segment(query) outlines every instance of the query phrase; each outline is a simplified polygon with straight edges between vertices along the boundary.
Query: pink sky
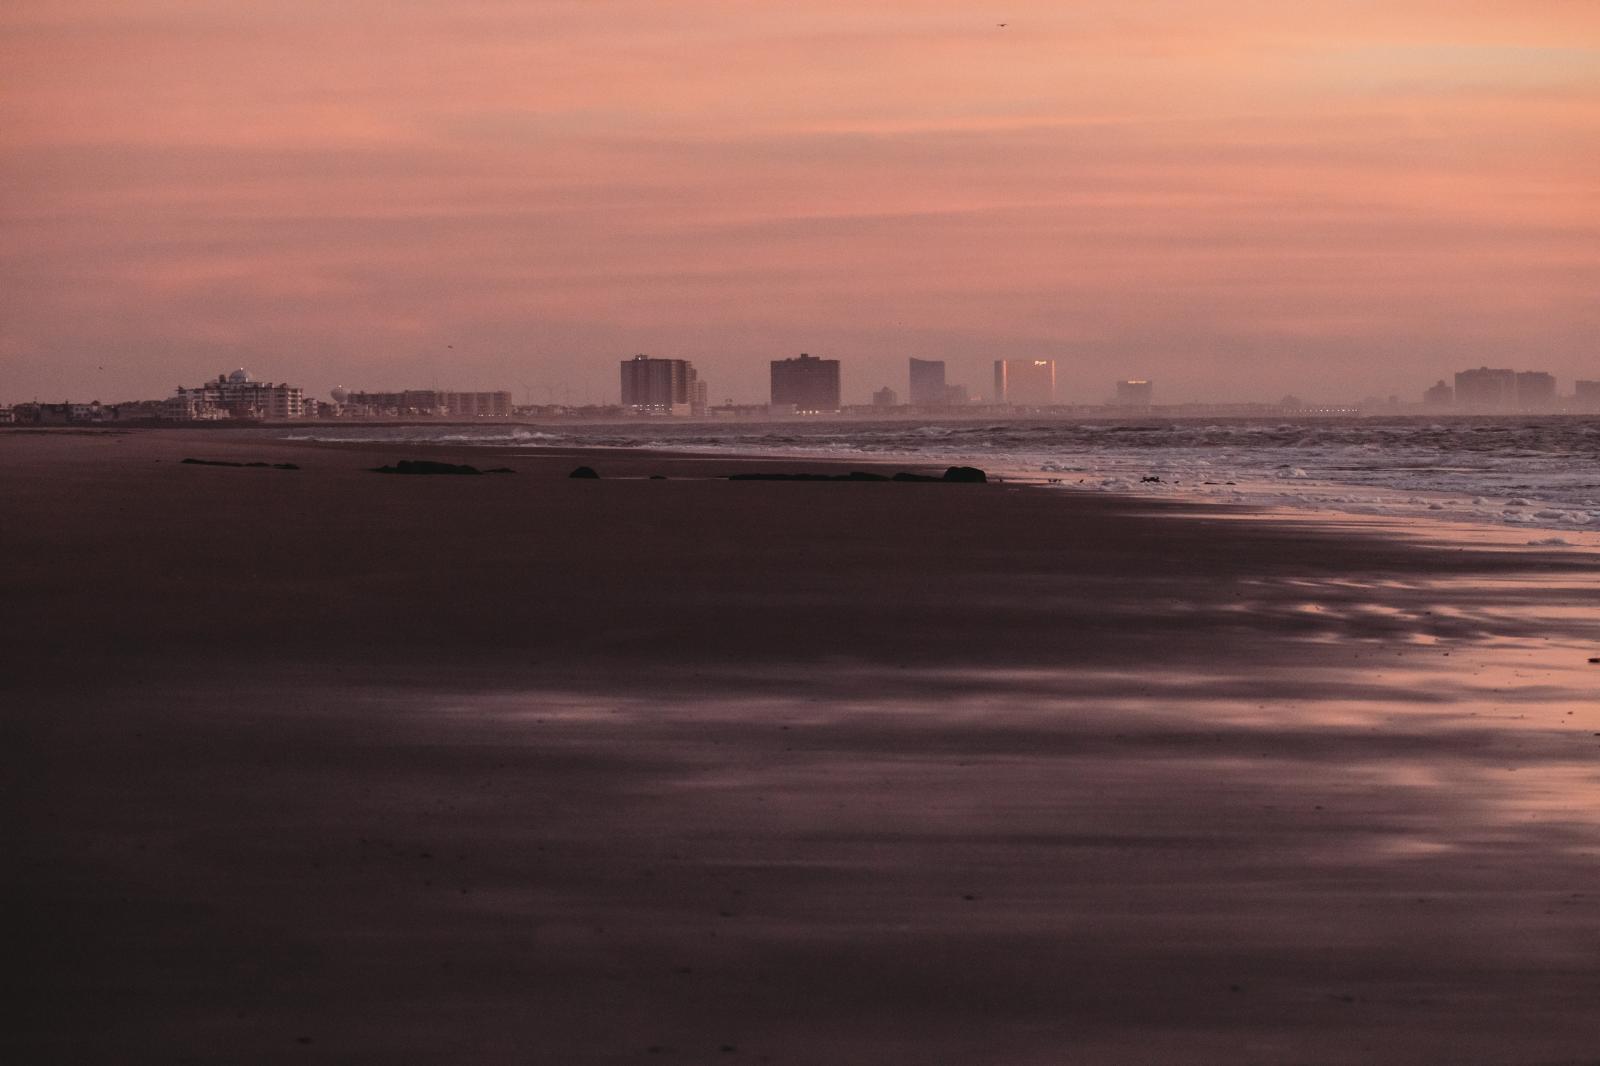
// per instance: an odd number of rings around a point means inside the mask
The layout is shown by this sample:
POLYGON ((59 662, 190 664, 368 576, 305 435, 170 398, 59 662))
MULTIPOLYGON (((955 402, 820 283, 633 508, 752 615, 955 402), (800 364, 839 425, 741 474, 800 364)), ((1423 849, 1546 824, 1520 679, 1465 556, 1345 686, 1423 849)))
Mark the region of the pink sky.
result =
POLYGON ((768 4, 729 0, 476 0, 11 0, 0 9, 1 401, 152 397, 234 366, 307 386, 512 388, 522 398, 616 399, 617 361, 636 351, 694 359, 719 399, 764 400, 767 360, 804 351, 844 360, 847 403, 886 383, 904 390, 906 356, 947 359, 952 379, 980 386, 994 357, 1055 357, 1065 401, 1100 402, 1117 376, 1154 376, 1165 400, 1415 394, 1453 369, 1485 363, 1600 379, 1600 5, 1588 0, 1329 2, 919 2, 768 4))

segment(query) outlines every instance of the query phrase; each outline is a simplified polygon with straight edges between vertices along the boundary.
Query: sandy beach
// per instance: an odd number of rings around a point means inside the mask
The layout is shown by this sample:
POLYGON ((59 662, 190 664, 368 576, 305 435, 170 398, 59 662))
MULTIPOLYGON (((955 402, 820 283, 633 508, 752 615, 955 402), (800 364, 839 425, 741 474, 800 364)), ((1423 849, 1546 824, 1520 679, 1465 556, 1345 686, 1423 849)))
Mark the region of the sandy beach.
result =
POLYGON ((1392 1063, 1588 1063, 1600 1052, 1600 663, 1600 561, 1591 551, 1465 543, 1211 507, 1010 485, 726 482, 733 471, 849 469, 821 463, 646 454, 285 442, 221 431, 0 434, 0 601, 9 868, 23 942, 6 975, 25 1020, 0 1037, 0 1060, 21 1063, 1392 1063), (405 457, 514 468, 502 477, 397 477, 369 470, 405 457), (299 469, 182 465, 183 458, 295 464, 299 469), (602 479, 567 478, 583 462, 602 479))

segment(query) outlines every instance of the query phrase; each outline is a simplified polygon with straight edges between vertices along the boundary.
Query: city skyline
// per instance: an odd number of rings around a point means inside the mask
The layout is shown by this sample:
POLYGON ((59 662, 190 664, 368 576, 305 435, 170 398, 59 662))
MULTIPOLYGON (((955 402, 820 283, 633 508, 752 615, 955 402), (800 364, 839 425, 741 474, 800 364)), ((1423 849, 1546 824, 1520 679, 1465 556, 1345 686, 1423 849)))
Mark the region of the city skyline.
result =
POLYGON ((997 357, 1054 359, 1062 395, 1095 395, 1130 371, 1161 380, 1167 398, 1407 393, 1438 366, 1536 364, 1564 378, 1593 378, 1600 268, 1589 156, 1600 112, 1600 11, 1571 3, 1350 3, 1278 11, 1244 3, 1011 4, 1002 20, 941 0, 764 11, 705 0, 674 4, 491 3, 460 12, 416 4, 384 15, 295 0, 198 9, 159 0, 62 5, 20 0, 0 14, 0 44, 12 60, 0 117, 7 125, 7 313, 0 322, 0 396, 153 396, 216 365, 272 366, 317 394, 356 379, 384 389, 426 384, 603 395, 621 353, 654 350, 694 361, 724 397, 762 394, 761 353, 824 351, 848 365, 846 393, 865 396, 910 356, 980 367, 997 357))
POLYGON ((589 419, 611 415, 756 418, 804 416, 858 416, 864 409, 930 416, 1044 414, 1051 410, 1091 416, 1097 411, 1123 414, 1134 411, 1158 417, 1275 416, 1299 412, 1311 417, 1362 415, 1587 414, 1600 408, 1600 379, 1572 379, 1569 393, 1556 376, 1544 370, 1480 367, 1454 371, 1452 384, 1442 377, 1420 391, 1420 399, 1392 394, 1331 403, 1287 394, 1274 402, 1241 398, 1220 403, 1156 402, 1156 382, 1148 378, 1117 378, 1103 399, 1057 396, 1053 360, 994 360, 991 394, 972 395, 965 384, 946 383, 944 362, 909 358, 906 369, 906 393, 884 383, 858 402, 841 394, 841 362, 807 355, 770 361, 769 394, 765 402, 711 401, 707 383, 691 361, 638 354, 620 361, 619 403, 515 403, 511 390, 460 391, 435 388, 373 391, 335 386, 326 404, 297 384, 261 382, 243 368, 221 373, 198 387, 179 386, 166 398, 35 400, 0 406, 0 422, 203 421, 234 418, 280 420, 343 418, 503 419, 569 415, 589 419))

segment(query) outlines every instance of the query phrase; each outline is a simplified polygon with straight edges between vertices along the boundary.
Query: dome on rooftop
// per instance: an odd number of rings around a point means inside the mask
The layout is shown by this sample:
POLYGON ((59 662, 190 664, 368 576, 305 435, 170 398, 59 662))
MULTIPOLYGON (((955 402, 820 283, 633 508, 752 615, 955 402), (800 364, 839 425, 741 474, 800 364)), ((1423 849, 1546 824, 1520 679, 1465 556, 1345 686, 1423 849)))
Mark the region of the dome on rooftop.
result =
POLYGON ((235 370, 228 375, 228 381, 231 383, 246 383, 251 380, 250 376, 246 370, 240 368, 235 370))

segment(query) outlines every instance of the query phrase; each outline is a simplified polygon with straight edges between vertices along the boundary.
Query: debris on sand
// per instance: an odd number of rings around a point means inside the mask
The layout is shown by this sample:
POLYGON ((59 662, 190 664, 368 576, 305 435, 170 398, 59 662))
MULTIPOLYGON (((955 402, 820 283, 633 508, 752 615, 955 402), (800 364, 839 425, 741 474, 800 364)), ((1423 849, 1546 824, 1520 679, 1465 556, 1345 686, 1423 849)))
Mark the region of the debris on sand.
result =
POLYGON ((394 465, 373 468, 373 472, 389 474, 420 475, 480 475, 484 473, 471 465, 455 464, 426 460, 402 460, 394 465))
POLYGON ((270 463, 262 461, 243 462, 184 458, 179 465, 192 465, 239 468, 267 468, 287 470, 297 470, 301 468, 295 463, 270 463))
POLYGON ((727 480, 734 481, 850 482, 905 482, 928 483, 982 483, 988 480, 984 471, 971 467, 951 467, 941 476, 904 472, 898 472, 891 476, 873 472, 853 471, 843 474, 796 473, 746 473, 727 475, 727 480))

